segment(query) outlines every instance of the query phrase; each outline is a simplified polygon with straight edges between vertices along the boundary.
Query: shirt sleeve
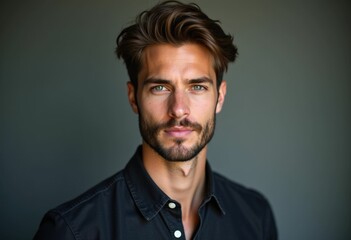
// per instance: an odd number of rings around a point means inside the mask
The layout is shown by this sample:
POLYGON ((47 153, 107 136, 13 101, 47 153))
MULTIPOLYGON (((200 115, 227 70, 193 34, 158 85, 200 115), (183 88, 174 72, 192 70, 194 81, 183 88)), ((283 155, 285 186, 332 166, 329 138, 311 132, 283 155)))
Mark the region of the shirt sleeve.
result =
POLYGON ((33 240, 63 240, 61 239, 70 240, 75 240, 77 239, 69 226, 65 221, 60 214, 53 212, 48 212, 44 217, 40 224, 39 228, 34 237, 33 240))

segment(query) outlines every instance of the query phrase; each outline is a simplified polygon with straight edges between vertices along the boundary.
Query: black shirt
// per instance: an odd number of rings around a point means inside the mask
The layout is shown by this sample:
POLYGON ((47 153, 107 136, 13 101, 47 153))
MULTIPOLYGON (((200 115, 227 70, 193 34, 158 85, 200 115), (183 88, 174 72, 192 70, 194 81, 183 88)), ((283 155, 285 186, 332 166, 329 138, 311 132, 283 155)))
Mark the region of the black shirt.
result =
MULTIPOLYGON (((141 148, 140 146, 125 168, 121 171, 92 188, 80 196, 46 213, 34 238, 36 240, 70 239, 81 240, 99 239, 103 240, 130 239, 185 239, 184 229, 182 225, 181 206, 178 202, 169 198, 165 193, 160 190, 147 173, 143 165, 141 157, 141 148)), ((198 210, 200 221, 192 239, 206 239, 271 240, 277 239, 276 227, 271 209, 266 199, 259 193, 239 185, 212 171, 207 162, 206 169, 206 196, 198 210)))

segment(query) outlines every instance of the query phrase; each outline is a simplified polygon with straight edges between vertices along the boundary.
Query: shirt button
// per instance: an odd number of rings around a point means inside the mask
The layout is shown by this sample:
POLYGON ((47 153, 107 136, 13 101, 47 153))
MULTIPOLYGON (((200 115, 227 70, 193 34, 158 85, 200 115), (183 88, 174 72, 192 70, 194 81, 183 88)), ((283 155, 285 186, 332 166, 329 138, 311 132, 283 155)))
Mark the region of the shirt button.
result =
POLYGON ((182 235, 181 231, 177 230, 174 232, 174 236, 177 238, 180 238, 182 235))
POLYGON ((169 208, 174 209, 176 206, 176 204, 172 202, 171 201, 168 205, 169 208))

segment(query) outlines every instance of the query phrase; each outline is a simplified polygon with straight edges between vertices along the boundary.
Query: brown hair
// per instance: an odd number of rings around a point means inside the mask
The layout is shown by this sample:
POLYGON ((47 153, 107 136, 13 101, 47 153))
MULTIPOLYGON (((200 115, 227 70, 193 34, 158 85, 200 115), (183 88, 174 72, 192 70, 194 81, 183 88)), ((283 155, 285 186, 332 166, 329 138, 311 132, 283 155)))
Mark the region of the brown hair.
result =
POLYGON ((123 58, 131 81, 136 88, 137 86, 138 75, 141 69, 143 50, 149 46, 159 44, 170 44, 178 46, 187 43, 196 43, 208 49, 214 60, 214 69, 216 73, 217 85, 221 83, 224 71, 227 71, 228 63, 234 61, 237 55, 237 49, 233 43, 233 37, 224 33, 217 20, 212 20, 205 14, 201 10, 195 3, 186 4, 176 1, 166 1, 158 4, 148 11, 144 11, 137 16, 136 23, 122 30, 116 40, 117 46, 115 51, 118 58, 123 58))

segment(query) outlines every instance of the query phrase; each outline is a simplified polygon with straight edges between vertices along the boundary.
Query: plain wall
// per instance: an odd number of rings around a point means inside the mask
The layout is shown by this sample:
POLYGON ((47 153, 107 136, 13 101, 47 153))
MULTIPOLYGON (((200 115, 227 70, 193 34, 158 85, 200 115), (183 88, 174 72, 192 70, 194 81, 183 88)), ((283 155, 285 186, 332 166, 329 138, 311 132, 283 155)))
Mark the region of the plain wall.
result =
MULTIPOLYGON (((239 50, 239 58, 226 75, 228 90, 224 110, 218 115, 216 134, 211 144, 208 157, 213 169, 246 186, 260 191, 269 199, 275 213, 280 239, 289 240, 351 240, 351 127, 351 62, 350 1, 289 1, 195 0, 211 18, 220 19, 224 30, 233 34, 239 50)), ((129 107, 126 91, 127 74, 124 65, 114 55, 115 39, 120 30, 134 19, 139 12, 154 5, 157 1, 130 0, 126 1, 2 1, 0 9, 1 28, 0 57, 0 158, 0 239, 30 239, 34 234, 44 213, 49 209, 78 195, 90 187, 124 167, 140 142, 136 116, 129 107)))

